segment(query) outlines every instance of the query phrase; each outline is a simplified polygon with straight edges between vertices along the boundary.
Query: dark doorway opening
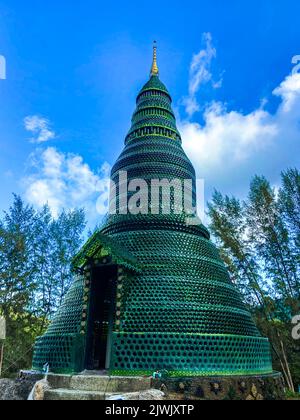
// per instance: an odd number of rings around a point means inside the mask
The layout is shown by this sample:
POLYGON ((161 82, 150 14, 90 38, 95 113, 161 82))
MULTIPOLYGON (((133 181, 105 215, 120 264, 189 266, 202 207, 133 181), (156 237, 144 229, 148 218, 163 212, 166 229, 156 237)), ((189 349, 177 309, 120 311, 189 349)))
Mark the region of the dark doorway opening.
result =
POLYGON ((115 265, 108 265, 99 267, 93 269, 92 276, 89 311, 88 326, 88 331, 86 353, 86 370, 104 370, 109 368, 110 361, 111 343, 113 329, 116 309, 117 268, 115 265))

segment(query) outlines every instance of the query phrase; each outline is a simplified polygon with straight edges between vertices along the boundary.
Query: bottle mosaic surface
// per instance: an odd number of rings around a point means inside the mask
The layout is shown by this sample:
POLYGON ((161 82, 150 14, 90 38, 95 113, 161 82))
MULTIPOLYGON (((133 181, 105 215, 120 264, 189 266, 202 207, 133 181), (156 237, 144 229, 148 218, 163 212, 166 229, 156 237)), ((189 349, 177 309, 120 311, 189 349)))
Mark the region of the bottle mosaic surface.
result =
MULTIPOLYGON (((102 228, 94 234, 73 262, 78 274, 62 306, 46 334, 37 341, 34 359, 34 368, 40 369, 42 364, 49 362, 55 372, 78 372, 84 368, 89 319, 90 285, 94 266, 105 264, 114 264, 118 266, 118 273, 113 328, 109 343, 109 370, 112 375, 149 375, 156 371, 163 371, 170 376, 246 375, 272 373, 272 367, 269 342, 261 336, 230 277, 218 251, 211 241, 208 230, 198 221, 196 213, 190 214, 183 210, 179 213, 175 203, 176 186, 171 196, 171 212, 166 214, 165 203, 161 194, 158 208, 153 212, 150 189, 152 179, 191 180, 192 205, 196 206, 196 177, 194 168, 183 150, 181 138, 176 126, 171 97, 165 85, 160 81, 155 50, 150 79, 139 93, 131 127, 125 141, 125 147, 112 170, 111 178, 117 184, 121 173, 127 173, 126 187, 133 180, 139 178, 145 180, 149 187, 149 208, 143 208, 142 214, 121 214, 124 194, 120 185, 111 201, 120 211, 113 215, 108 216, 102 228)), ((129 192, 125 198, 130 199, 134 192, 129 192)))

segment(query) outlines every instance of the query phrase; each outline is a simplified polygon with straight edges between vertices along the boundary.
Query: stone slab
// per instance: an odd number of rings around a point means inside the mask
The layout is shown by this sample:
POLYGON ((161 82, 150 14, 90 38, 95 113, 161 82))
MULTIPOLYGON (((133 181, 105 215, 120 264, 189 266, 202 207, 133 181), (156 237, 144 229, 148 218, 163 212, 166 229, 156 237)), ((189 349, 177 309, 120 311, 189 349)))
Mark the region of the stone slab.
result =
POLYGON ((139 392, 151 389, 151 378, 133 377, 126 377, 90 376, 83 376, 79 375, 71 377, 70 386, 71 389, 85 390, 98 391, 103 391, 107 393, 139 392))
POLYGON ((104 400, 106 395, 102 392, 95 392, 78 390, 58 389, 50 389, 52 390, 47 390, 45 393, 45 398, 43 398, 47 401, 51 400, 54 401, 58 401, 65 400, 70 401, 74 400, 81 401, 95 401, 104 400))

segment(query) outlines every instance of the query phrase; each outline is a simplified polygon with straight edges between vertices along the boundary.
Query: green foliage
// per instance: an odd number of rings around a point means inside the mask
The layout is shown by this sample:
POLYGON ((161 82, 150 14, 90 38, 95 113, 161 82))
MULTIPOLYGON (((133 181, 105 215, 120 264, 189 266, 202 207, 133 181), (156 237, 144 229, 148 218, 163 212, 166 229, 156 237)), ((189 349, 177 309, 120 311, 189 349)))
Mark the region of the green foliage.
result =
POLYGON ((232 386, 230 386, 230 387, 227 394, 224 399, 226 401, 232 401, 241 400, 241 398, 237 393, 236 389, 232 386))
POLYGON ((231 273, 233 280, 237 285, 244 297, 245 302, 250 308, 259 328, 270 340, 273 348, 275 369, 282 370, 289 387, 293 389, 292 379, 295 384, 300 384, 300 343, 294 340, 291 333, 292 329, 291 318, 300 312, 300 173, 297 169, 290 169, 282 174, 282 184, 279 191, 273 189, 264 177, 255 176, 251 183, 248 199, 242 202, 234 197, 224 196, 216 191, 208 207, 211 224, 210 228, 221 250, 221 254, 231 273))
POLYGON ((300 400, 300 394, 296 392, 293 392, 289 390, 287 390, 286 393, 286 398, 289 400, 300 400))
POLYGON ((0 314, 7 319, 7 339, 5 343, 4 372, 6 376, 12 374, 21 368, 27 368, 31 366, 33 344, 38 336, 44 333, 52 316, 60 305, 72 281, 71 260, 78 251, 82 243, 82 237, 85 226, 85 216, 83 210, 63 211, 55 220, 52 216, 49 207, 45 206, 40 212, 25 204, 20 197, 14 196, 13 204, 0 221, 0 314))
POLYGON ((272 281, 274 292, 278 293, 281 298, 291 300, 298 297, 299 293, 299 281, 297 277, 297 262, 295 259, 295 252, 299 254, 299 250, 293 249, 290 233, 280 210, 280 204, 275 192, 265 178, 256 176, 251 183, 248 202, 244 204, 249 228, 249 239, 254 244, 257 256, 261 260, 263 269, 268 279, 272 281))
POLYGON ((4 358, 3 375, 7 377, 11 377, 15 376, 19 369, 30 369, 31 367, 33 351, 33 345, 37 337, 49 323, 44 323, 43 319, 38 319, 26 312, 15 314, 11 313, 7 321, 7 338, 4 343, 4 358))
POLYGON ((282 187, 279 194, 280 198, 279 202, 280 206, 280 210, 286 224, 288 226, 291 237, 296 247, 299 249, 300 245, 300 172, 296 169, 290 169, 282 173, 282 187))

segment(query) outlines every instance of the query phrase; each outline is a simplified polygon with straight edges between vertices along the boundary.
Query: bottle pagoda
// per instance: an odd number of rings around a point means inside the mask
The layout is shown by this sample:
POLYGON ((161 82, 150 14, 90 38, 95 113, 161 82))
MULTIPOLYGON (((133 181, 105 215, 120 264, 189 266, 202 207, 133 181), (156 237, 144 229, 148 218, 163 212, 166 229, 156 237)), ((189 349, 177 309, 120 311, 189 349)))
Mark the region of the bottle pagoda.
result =
MULTIPOLYGON (((170 377, 259 375, 272 373, 272 367, 269 341, 261 336, 230 277, 218 251, 211 241, 209 232, 199 221, 196 213, 178 212, 172 191, 170 211, 166 213, 162 195, 157 209, 153 213, 150 199, 148 211, 124 212, 120 203, 124 201, 123 187, 120 183, 110 201, 118 210, 107 217, 102 228, 93 235, 73 261, 75 279, 62 305, 45 335, 36 340, 33 365, 35 370, 41 370, 44 364, 48 363, 53 373, 77 373, 86 370, 102 370, 116 376, 150 375, 158 371, 165 371, 170 377)), ((155 45, 150 79, 139 92, 130 130, 125 139, 125 147, 112 170, 111 179, 117 185, 121 174, 126 173, 126 188, 132 180, 143 179, 150 187, 151 179, 190 180, 192 203, 196 208, 196 177, 194 168, 183 150, 181 138, 172 108, 171 96, 159 77, 155 45)), ((128 192, 125 198, 129 200, 133 192, 128 192)))

